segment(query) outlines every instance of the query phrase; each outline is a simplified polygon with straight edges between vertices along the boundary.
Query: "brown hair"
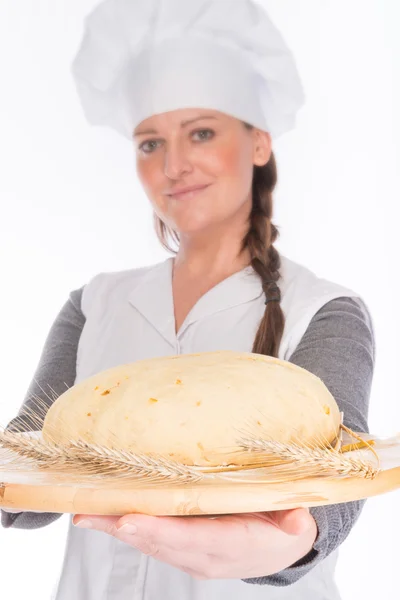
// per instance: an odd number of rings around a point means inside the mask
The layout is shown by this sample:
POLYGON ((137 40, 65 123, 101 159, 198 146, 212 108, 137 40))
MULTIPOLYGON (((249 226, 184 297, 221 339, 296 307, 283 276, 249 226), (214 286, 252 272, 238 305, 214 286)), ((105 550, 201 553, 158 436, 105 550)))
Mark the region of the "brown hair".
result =
MULTIPOLYGON (((277 171, 275 157, 273 151, 267 164, 263 166, 254 166, 252 188, 252 207, 249 219, 249 228, 242 242, 242 251, 247 248, 251 257, 251 265, 260 278, 266 299, 265 311, 256 334, 253 344, 252 352, 277 357, 285 322, 284 316, 280 303, 280 291, 277 283, 280 277, 279 271, 281 264, 279 253, 273 245, 279 236, 278 228, 272 223, 273 201, 272 195, 277 182, 277 171)), ((179 246, 179 235, 176 231, 169 229, 155 213, 154 220, 157 236, 164 248, 169 251, 175 253, 168 241, 169 237, 179 246)), ((243 123, 248 130, 254 129, 252 125, 243 123)))

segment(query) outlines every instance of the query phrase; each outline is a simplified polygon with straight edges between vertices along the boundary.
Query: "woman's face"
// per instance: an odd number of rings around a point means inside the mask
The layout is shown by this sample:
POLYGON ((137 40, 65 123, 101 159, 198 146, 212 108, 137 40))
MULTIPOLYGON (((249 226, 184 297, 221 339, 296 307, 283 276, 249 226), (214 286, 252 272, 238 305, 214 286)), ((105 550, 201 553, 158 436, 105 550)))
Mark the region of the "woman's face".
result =
POLYGON ((153 116, 141 122, 134 131, 137 174, 156 214, 170 228, 181 234, 195 234, 236 219, 244 222, 247 218, 251 207, 251 194, 253 166, 267 164, 271 151, 271 139, 269 134, 257 129, 247 130, 241 121, 218 111, 206 109, 181 109, 153 116), (202 190, 184 195, 173 195, 175 191, 191 186, 207 186, 202 190))

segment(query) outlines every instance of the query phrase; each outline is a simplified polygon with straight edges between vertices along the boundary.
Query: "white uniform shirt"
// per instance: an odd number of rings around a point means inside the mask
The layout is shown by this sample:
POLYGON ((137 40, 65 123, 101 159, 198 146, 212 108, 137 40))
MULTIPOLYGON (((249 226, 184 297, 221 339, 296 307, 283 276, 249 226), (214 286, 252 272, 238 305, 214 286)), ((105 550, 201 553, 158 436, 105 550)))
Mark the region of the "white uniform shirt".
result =
MULTIPOLYGON (((99 273, 85 286, 82 297, 82 310, 86 320, 78 345, 76 383, 102 370, 149 357, 225 349, 251 352, 254 338, 265 309, 265 298, 258 275, 249 266, 222 281, 201 297, 189 313, 177 334, 175 330, 172 289, 172 274, 173 258, 153 266, 112 273, 99 273)), ((141 553, 136 549, 102 532, 73 527, 71 516, 63 566, 54 600, 220 600, 225 597, 234 600, 277 599, 284 600, 338 600, 339 596, 333 577, 337 556, 336 550, 292 586, 280 587, 252 584, 239 579, 217 580, 196 580, 178 569, 141 553)), ((344 296, 358 297, 354 291, 320 278, 304 267, 282 256, 281 278, 279 282, 286 322, 278 358, 288 360, 302 337, 315 313, 330 300, 344 296)))

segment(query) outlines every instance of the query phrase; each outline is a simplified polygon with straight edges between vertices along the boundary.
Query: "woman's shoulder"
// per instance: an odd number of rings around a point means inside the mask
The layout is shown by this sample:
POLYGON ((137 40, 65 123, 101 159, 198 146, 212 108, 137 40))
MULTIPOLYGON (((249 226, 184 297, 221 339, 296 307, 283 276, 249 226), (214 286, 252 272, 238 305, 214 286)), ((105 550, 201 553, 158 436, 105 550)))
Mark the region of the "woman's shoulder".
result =
POLYGON ((158 273, 160 270, 164 269, 171 259, 168 259, 148 265, 127 269, 111 271, 103 271, 93 275, 81 289, 80 299, 82 312, 85 313, 85 307, 90 305, 97 299, 103 301, 114 298, 123 294, 127 294, 133 290, 143 281, 148 277, 158 273))
POLYGON ((281 276, 280 285, 283 295, 287 294, 291 296, 303 297, 308 300, 312 295, 337 294, 344 296, 355 298, 361 296, 358 292, 346 285, 332 279, 327 278, 301 263, 295 261, 281 254, 281 266, 280 270, 281 276))
POLYGON ((108 281, 117 282, 126 280, 133 281, 140 279, 147 274, 158 269, 167 263, 171 259, 167 258, 166 260, 161 261, 147 265, 120 270, 98 272, 89 279, 85 287, 92 284, 95 281, 108 281))

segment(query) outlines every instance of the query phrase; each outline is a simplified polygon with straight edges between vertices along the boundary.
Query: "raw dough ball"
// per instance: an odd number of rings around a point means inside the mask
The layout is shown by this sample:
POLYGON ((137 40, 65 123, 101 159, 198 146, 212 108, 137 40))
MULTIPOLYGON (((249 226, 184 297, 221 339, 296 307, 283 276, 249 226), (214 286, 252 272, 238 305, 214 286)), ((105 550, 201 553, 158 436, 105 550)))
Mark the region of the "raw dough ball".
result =
POLYGON ((327 445, 339 435, 340 413, 334 398, 321 380, 306 370, 285 361, 259 354, 228 351, 217 351, 149 359, 115 367, 99 373, 75 385, 60 396, 49 409, 44 422, 43 436, 46 441, 65 444, 79 438, 92 443, 143 453, 158 454, 186 464, 203 466, 248 463, 251 455, 240 453, 237 440, 243 429, 253 434, 286 443, 299 442, 319 446, 327 445))

